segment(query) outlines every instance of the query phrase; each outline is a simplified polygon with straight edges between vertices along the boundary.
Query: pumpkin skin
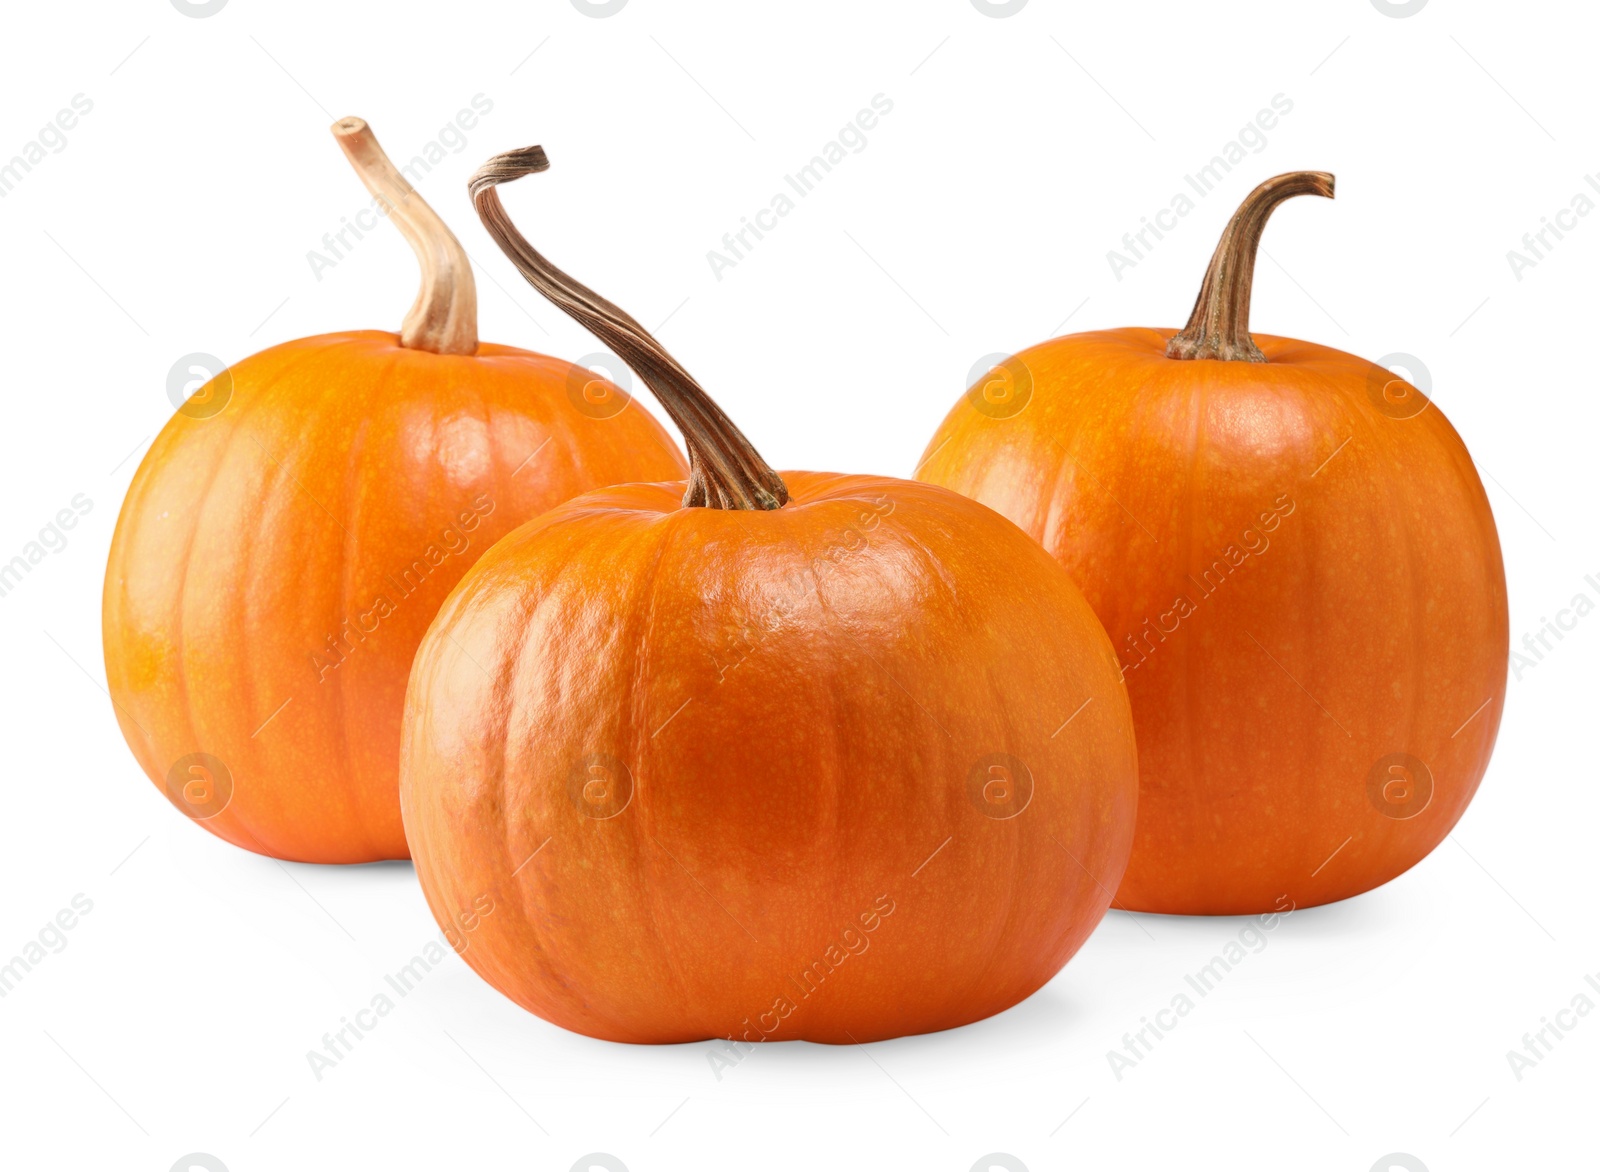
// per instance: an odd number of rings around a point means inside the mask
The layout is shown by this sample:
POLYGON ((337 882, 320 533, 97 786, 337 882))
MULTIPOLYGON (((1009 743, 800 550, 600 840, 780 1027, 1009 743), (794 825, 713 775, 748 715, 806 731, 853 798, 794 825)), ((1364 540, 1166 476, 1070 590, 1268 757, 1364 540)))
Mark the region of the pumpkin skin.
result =
POLYGON ((938 488, 885 478, 785 472, 790 503, 770 511, 683 507, 684 484, 625 486, 586 494, 520 527, 481 557, 445 604, 418 652, 406 705, 400 798, 419 878, 433 913, 469 964, 498 990, 541 1017, 579 1033, 626 1042, 805 1039, 843 1044, 960 1026, 1014 1005, 1053 977, 1102 917, 1127 858, 1135 810, 1137 765, 1130 714, 1110 643, 1072 582, 1036 543, 985 507, 938 488))
MULTIPOLYGON (((155 440, 132 481, 113 538, 103 597, 104 649, 109 688, 124 735, 146 773, 177 807, 229 842, 267 855, 308 862, 357 862, 408 857, 397 799, 400 722, 411 657, 437 608, 475 557, 515 525, 593 486, 682 475, 685 463, 665 431, 637 403, 606 419, 579 411, 568 391, 595 378, 571 363, 485 342, 470 356, 406 348, 395 333, 360 331, 308 338, 273 347, 233 365, 227 406, 208 419, 177 413, 155 440)), ((226 393, 214 379, 196 398, 226 393)))
POLYGON ((1508 621, 1503 565, 1490 506, 1467 449, 1437 406, 1385 369, 1346 353, 1293 339, 1254 335, 1267 361, 1177 361, 1164 354, 1172 330, 1116 329, 1054 339, 1009 359, 956 405, 930 443, 918 478, 968 494, 1008 516, 1054 555, 1082 588, 1118 650, 1140 741, 1141 795, 1132 859, 1116 896, 1119 908, 1191 914, 1237 914, 1324 903, 1369 890, 1408 870, 1444 839, 1472 799, 1491 755, 1505 697, 1508 621))

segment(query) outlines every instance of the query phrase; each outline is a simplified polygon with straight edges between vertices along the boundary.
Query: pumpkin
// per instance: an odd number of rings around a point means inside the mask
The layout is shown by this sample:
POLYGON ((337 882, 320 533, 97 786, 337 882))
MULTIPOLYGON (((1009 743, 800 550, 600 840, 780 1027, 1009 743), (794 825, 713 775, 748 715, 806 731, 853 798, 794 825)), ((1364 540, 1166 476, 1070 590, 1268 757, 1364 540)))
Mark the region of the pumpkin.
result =
POLYGON ((725 1038, 711 1063, 733 1063, 761 1040, 865 1041, 962 1025, 1007 1008, 1053 977, 1102 917, 1125 861, 1137 798, 1131 718, 1108 639, 1067 575, 1023 533, 984 506, 937 487, 879 476, 773 471, 700 386, 635 320, 543 259, 508 219, 494 185, 547 167, 544 152, 534 147, 491 159, 470 183, 481 219, 532 284, 599 337, 641 375, 688 440, 689 481, 596 490, 515 529, 464 575, 419 648, 406 704, 400 797, 419 879, 432 911, 469 964, 499 991, 546 1020, 600 1038, 649 1044, 725 1038))
POLYGON ((123 733, 144 771, 178 809, 229 842, 263 854, 309 862, 355 862, 408 857, 397 797, 399 738, 405 686, 416 646, 443 599, 478 554, 517 524, 585 490, 612 483, 682 475, 683 459, 664 429, 619 389, 568 362, 476 339, 476 302, 470 262, 453 235, 391 164, 365 122, 350 117, 333 125, 336 137, 380 207, 414 247, 424 272, 421 290, 399 334, 367 330, 316 336, 278 345, 238 362, 199 389, 160 432, 132 480, 113 538, 103 595, 104 652, 109 688, 123 733))
POLYGON ((1282 200, 1301 194, 1333 196, 1333 176, 1308 172, 1274 177, 1249 194, 1225 230, 1184 331, 1124 328, 1054 338, 1001 362, 954 407, 927 447, 918 478, 965 493, 1003 513, 1044 545, 1074 577, 1112 637, 1129 691, 1140 745, 1141 803, 1131 862, 1118 892, 1118 907, 1170 913, 1235 914, 1325 903, 1369 890, 1408 870, 1440 843, 1462 815, 1488 765, 1504 701, 1509 628, 1504 573, 1492 512, 1468 451, 1436 403, 1380 365, 1310 342, 1248 333, 1254 258, 1267 217, 1282 200))

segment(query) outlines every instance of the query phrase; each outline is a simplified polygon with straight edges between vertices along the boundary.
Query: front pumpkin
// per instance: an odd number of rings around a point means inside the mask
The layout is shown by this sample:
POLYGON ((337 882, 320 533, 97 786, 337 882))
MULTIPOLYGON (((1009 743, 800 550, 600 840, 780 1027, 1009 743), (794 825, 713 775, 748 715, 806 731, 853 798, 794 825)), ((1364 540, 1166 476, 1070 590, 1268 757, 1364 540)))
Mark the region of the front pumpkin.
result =
POLYGON ((1102 917, 1125 861, 1134 819, 1136 764, 1131 722, 1111 647, 1082 597, 1044 551, 991 510, 943 489, 879 477, 772 472, 705 393, 632 319, 542 260, 505 218, 492 184, 543 168, 542 153, 494 159, 474 182, 481 216, 532 282, 637 365, 690 442, 691 481, 590 492, 519 528, 483 556, 447 602, 419 650, 407 700, 401 798, 419 878, 432 910, 468 963, 504 994, 553 1023, 594 1036, 629 1042, 806 1039, 844 1044, 957 1026, 1008 1008, 1053 977, 1102 917))
POLYGON ((113 538, 102 605, 108 685, 123 733, 144 771, 178 809, 231 843, 265 854, 308 862, 359 862, 408 856, 397 798, 400 725, 406 683, 416 647, 444 598, 478 554, 518 523, 595 486, 681 475, 682 458, 658 422, 573 363, 477 340, 471 268, 452 235, 391 166, 363 122, 347 118, 334 131, 362 175, 424 259, 424 287, 401 335, 365 330, 292 341, 244 359, 202 388, 160 432, 133 479, 113 538))
POLYGON ((958 1026, 1010 1007, 1055 975, 1102 917, 1127 853, 1135 802, 1135 750, 1112 650, 1082 598, 1045 552, 997 515, 951 492, 884 478, 785 473, 790 503, 772 512, 684 507, 681 485, 629 486, 585 495, 512 532, 471 569, 420 648, 407 710, 402 802, 419 878, 434 912, 484 979, 539 1016, 582 1033, 628 1042, 672 1042, 718 1037, 860 1041, 958 1026))
POLYGON ((1118 893, 1118 907, 1170 913, 1237 914, 1330 902, 1374 888, 1413 866, 1439 844, 1462 815, 1487 767, 1504 703, 1508 626, 1504 572, 1492 513, 1468 452, 1439 408, 1386 369, 1346 353, 1291 339, 1249 335, 1246 327, 1254 252, 1269 211, 1290 194, 1332 194, 1332 176, 1304 173, 1270 180, 1250 196, 1223 236, 1187 330, 1120 329, 1057 338, 1007 359, 956 405, 930 443, 919 477, 989 503, 1041 542, 1070 572, 1111 634, 1129 690, 1139 739, 1141 794, 1133 857, 1118 893))

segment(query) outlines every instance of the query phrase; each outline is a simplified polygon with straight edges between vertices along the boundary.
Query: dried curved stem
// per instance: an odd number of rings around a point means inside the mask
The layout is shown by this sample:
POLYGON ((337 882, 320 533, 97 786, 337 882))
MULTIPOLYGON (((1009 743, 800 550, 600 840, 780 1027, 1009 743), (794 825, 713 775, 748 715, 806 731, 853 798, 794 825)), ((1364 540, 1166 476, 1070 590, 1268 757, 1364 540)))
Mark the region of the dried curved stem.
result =
POLYGON ((1309 194, 1332 198, 1334 194, 1334 175, 1321 172, 1296 172, 1279 175, 1262 183, 1246 197, 1222 233, 1186 328, 1170 339, 1165 356, 1178 360, 1209 359, 1265 363, 1267 359, 1249 335, 1249 313, 1256 253, 1268 218, 1280 203, 1295 196, 1309 194))
POLYGON ((469 260, 455 236, 392 163, 363 119, 349 116, 334 123, 331 131, 370 193, 378 199, 415 252, 421 269, 422 280, 418 295, 403 322, 400 336, 402 346, 443 354, 473 355, 477 349, 477 313, 475 285, 469 260))
POLYGON ((506 214, 496 186, 549 168, 544 149, 534 146, 492 157, 469 179, 469 192, 483 224, 505 254, 535 289, 600 339, 642 377, 684 436, 690 459, 690 476, 684 506, 729 509, 777 509, 789 500, 787 487, 730 419, 695 380, 633 317, 562 271, 533 248, 506 214))

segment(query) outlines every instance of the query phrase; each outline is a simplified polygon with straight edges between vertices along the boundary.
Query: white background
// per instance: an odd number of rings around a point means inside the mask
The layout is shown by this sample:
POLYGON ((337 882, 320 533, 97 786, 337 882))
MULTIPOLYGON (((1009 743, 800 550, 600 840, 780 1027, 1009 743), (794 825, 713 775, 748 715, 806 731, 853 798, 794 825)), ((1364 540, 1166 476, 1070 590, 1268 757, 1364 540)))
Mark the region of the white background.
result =
POLYGON ((1587 218, 1517 280, 1506 257, 1597 170, 1592 6, 1446 2, 1394 19, 1364 0, 1072 4, 1039 0, 1000 20, 963 1, 746 4, 638 0, 600 20, 561 0, 465 4, 238 0, 199 20, 160 0, 7 6, 0 159, 18 151, 79 92, 94 108, 0 203, 0 340, 7 358, 0 561, 15 555, 77 493, 94 503, 67 543, 0 602, 6 771, 0 830, 0 961, 20 950, 80 892, 94 908, 0 1003, 0 1167, 160 1169, 195 1151, 232 1170, 471 1166, 562 1170, 598 1150, 635 1172, 657 1169, 969 1169, 985 1153, 1009 1153, 1013 1166, 1367 1169, 1396 1151, 1431 1171, 1592 1163, 1600 1013, 1585 1019, 1518 1081, 1505 1056, 1600 974, 1594 876, 1597 617, 1589 617, 1510 687, 1497 753, 1473 807, 1435 855, 1380 891, 1292 916, 1135 1069, 1116 1079, 1105 1056, 1240 931, 1243 921, 1112 914, 1057 980, 1013 1011, 961 1030, 861 1047, 773 1044, 716 1079, 701 1045, 641 1049, 573 1036, 518 1010, 452 957, 319 1082, 305 1058, 436 933, 408 864, 339 868, 280 864, 228 846, 176 815, 124 748, 102 685, 100 579, 119 503, 146 444, 171 413, 165 378, 179 356, 202 350, 232 361, 287 338, 355 327, 396 328, 416 288, 410 250, 385 226, 317 279, 306 254, 368 200, 326 129, 335 116, 364 115, 397 159, 416 153, 480 92, 494 109, 419 186, 481 265, 482 337, 574 358, 599 347, 523 285, 474 220, 463 180, 489 153, 540 141, 554 168, 505 192, 513 216, 548 255, 652 326, 778 466, 908 474, 978 358, 1074 329, 1183 323, 1222 223, 1257 180, 1291 168, 1335 171, 1338 199, 1293 201, 1274 216, 1256 281, 1254 326, 1367 355, 1415 354, 1483 472, 1505 547, 1513 647, 1582 591, 1596 600, 1594 335, 1600 215, 1587 218), (894 110, 748 257, 716 279, 705 256, 880 92, 894 110), (1105 257, 1280 93, 1294 103, 1265 143, 1119 281, 1105 257))

